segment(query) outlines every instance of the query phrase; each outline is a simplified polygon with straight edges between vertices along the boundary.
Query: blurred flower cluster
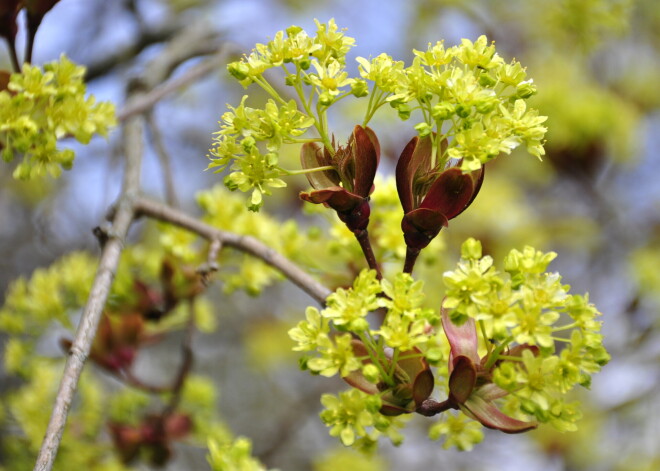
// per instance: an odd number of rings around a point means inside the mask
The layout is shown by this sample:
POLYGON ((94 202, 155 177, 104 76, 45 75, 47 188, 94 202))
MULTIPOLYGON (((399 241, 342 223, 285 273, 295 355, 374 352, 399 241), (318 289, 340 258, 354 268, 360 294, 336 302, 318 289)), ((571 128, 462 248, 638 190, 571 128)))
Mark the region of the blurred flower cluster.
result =
POLYGON ((106 136, 110 127, 115 126, 114 106, 108 102, 97 103, 93 96, 86 96, 86 89, 83 79, 85 68, 74 64, 62 54, 59 60, 44 65, 43 69, 24 63, 21 73, 12 74, 5 86, 0 85, 0 148, 3 160, 10 162, 18 155, 23 158, 14 171, 14 178, 28 179, 49 174, 57 178, 63 169, 71 169, 75 155, 72 149, 58 149, 58 140, 71 136, 86 145, 95 134, 106 136))

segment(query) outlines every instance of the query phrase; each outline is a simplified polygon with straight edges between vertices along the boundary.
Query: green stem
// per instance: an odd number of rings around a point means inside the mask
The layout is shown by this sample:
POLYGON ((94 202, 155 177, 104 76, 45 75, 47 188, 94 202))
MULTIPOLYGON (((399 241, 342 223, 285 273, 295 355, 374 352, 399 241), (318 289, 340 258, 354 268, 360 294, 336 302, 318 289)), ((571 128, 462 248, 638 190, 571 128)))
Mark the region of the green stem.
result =
POLYGON ((514 356, 504 355, 500 355, 498 359, 501 360, 514 361, 518 362, 522 362, 524 360, 519 356, 514 356))
POLYGON ((317 172, 329 170, 334 170, 334 166, 320 166, 322 167, 317 167, 309 169, 289 170, 279 167, 277 168, 287 176, 302 175, 317 172))
POLYGON ((483 366, 484 370, 489 370, 495 363, 497 361, 501 358, 500 354, 508 345, 512 340, 513 342, 513 337, 510 337, 500 344, 494 349, 489 357, 487 363, 483 366))
POLYGON ((263 89, 273 98, 282 105, 286 105, 287 103, 277 92, 266 80, 261 77, 255 77, 254 82, 256 83, 263 89))
POLYGON ((578 326, 577 322, 573 322, 573 323, 562 326, 552 328, 552 332, 557 332, 571 329, 578 326))
POLYGON ((483 320, 479 320, 478 322, 482 337, 487 349, 487 354, 490 355, 493 347, 487 335, 485 324, 483 320))
POLYGON ((394 386, 395 384, 393 378, 385 369, 383 365, 388 363, 382 361, 375 352, 382 352, 381 346, 375 344, 371 338, 361 333, 358 333, 358 336, 365 346, 370 359, 371 359, 372 364, 377 365, 376 366, 381 374, 383 381, 389 385, 387 386, 394 386))
POLYGON ((392 357, 390 365, 390 371, 389 373, 392 378, 393 382, 394 380, 394 376, 396 371, 397 363, 399 359, 399 351, 398 349, 394 349, 393 357, 392 357))

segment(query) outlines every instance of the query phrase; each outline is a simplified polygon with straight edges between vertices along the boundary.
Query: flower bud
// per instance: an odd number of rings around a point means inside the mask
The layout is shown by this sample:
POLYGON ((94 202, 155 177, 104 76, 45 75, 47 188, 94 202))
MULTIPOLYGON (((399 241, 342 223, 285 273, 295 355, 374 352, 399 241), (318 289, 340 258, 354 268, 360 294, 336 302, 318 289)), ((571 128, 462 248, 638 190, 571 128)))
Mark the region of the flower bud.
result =
POLYGON ((299 78, 295 75, 288 75, 285 79, 285 84, 288 86, 296 86, 300 82, 299 78))
POLYGON ((493 98, 486 98, 475 103, 475 108, 479 114, 487 114, 493 111, 498 103, 497 99, 493 98))
POLYGON ((414 128, 418 133, 420 137, 424 137, 428 136, 432 133, 433 129, 428 123, 424 122, 422 122, 414 126, 414 128))
POLYGON ((376 384, 380 379, 380 372, 378 368, 374 364, 370 363, 363 367, 362 372, 365 379, 371 383, 376 384))
POLYGON ((530 80, 519 83, 517 87, 517 96, 520 98, 525 99, 530 97, 534 95, 537 91, 531 80, 530 80))
POLYGON ((319 103, 324 106, 330 106, 334 101, 334 99, 332 95, 326 92, 325 92, 319 95, 319 103))
POLYGON ((441 102, 432 107, 432 115, 434 119, 439 120, 445 120, 450 118, 455 112, 455 108, 452 104, 445 102, 441 102))
POLYGON ((228 72, 235 78, 240 81, 244 80, 249 77, 249 69, 248 65, 241 61, 234 61, 236 62, 229 63, 227 67, 228 72))
POLYGON ((497 80, 489 74, 487 73, 482 73, 479 77, 478 81, 481 86, 486 87, 493 87, 497 82, 497 80))
POLYGON ((397 109, 398 115, 400 119, 405 121, 406 120, 410 118, 411 112, 410 108, 407 104, 403 103, 397 107, 397 109))
POLYGON ((299 26, 293 25, 287 28, 286 29, 287 37, 292 37, 296 35, 300 32, 303 31, 303 28, 299 26))
POLYGON ((460 117, 462 118, 466 118, 470 116, 472 107, 468 105, 463 104, 459 104, 456 108, 456 114, 460 117))
POLYGON ((368 95, 368 86, 365 80, 361 79, 356 79, 351 86, 351 91, 354 96, 358 98, 363 97, 368 95))

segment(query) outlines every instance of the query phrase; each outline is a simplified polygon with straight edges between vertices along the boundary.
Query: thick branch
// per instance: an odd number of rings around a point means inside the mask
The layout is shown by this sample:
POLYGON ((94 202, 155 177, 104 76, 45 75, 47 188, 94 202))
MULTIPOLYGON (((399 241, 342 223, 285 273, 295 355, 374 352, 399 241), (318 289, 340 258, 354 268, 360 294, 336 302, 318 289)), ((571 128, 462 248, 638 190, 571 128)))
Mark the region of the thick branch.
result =
POLYGON ((141 103, 144 97, 159 84, 163 82, 176 67, 188 58, 197 56, 202 46, 198 43, 191 50, 190 43, 205 36, 203 31, 194 31, 193 24, 167 45, 162 54, 149 63, 142 78, 131 84, 131 92, 126 108, 139 110, 123 117, 124 125, 124 149, 126 164, 122 189, 112 219, 112 225, 108 233, 108 238, 103 247, 98 270, 67 360, 51 417, 35 466, 34 471, 48 471, 52 469, 63 434, 68 414, 84 364, 88 356, 116 271, 127 233, 135 215, 134 203, 140 190, 140 170, 143 151, 143 118, 139 115, 150 107, 141 108, 134 103, 141 103))
POLYGON ((126 154, 126 170, 124 176, 123 188, 106 242, 103 248, 98 270, 69 354, 46 433, 35 466, 35 471, 48 471, 52 469, 65 427, 68 414, 84 364, 88 356, 116 271, 125 239, 134 216, 133 203, 139 190, 140 170, 142 151, 142 120, 137 116, 126 123, 124 135, 124 143, 126 154))
POLYGON ((228 246, 250 254, 260 259, 280 271, 295 284, 307 293, 321 305, 325 305, 325 300, 332 292, 302 269, 281 254, 254 238, 220 230, 202 222, 180 211, 163 204, 141 197, 136 200, 135 204, 136 214, 148 216, 186 229, 210 241, 218 241, 224 246, 228 246))

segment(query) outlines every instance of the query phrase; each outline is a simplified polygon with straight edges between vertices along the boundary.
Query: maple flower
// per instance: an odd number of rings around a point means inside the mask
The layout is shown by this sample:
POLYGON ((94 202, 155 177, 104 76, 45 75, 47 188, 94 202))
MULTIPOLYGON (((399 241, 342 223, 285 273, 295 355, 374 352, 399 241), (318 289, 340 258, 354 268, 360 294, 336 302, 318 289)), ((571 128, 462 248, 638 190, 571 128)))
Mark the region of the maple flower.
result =
MULTIPOLYGON (((380 414, 391 416, 414 412, 430 395, 434 387, 434 378, 427 361, 420 350, 416 347, 408 351, 400 351, 397 360, 391 357, 392 349, 386 349, 386 359, 379 359, 382 369, 393 372, 390 381, 379 381, 375 383, 365 373, 365 369, 357 369, 342 377, 348 384, 366 393, 380 396, 382 403, 380 414)), ((353 351, 357 357, 363 358, 363 364, 367 366, 373 364, 372 360, 376 355, 360 340, 352 339, 353 351)))

